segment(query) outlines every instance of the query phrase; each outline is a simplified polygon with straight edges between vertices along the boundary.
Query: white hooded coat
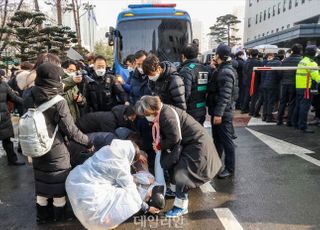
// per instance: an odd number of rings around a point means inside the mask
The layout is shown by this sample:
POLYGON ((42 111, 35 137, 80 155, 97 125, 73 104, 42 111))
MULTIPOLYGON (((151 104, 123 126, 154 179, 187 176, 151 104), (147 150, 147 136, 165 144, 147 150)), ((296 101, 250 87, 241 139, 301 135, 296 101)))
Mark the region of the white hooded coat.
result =
POLYGON ((113 228, 120 224, 139 211, 143 202, 138 192, 132 176, 130 173, 130 166, 133 161, 135 153, 134 147, 131 141, 113 140, 110 146, 106 146, 102 148, 97 152, 83 164, 78 166, 71 171, 66 181, 66 190, 75 214, 84 227, 88 229, 96 230, 113 228))

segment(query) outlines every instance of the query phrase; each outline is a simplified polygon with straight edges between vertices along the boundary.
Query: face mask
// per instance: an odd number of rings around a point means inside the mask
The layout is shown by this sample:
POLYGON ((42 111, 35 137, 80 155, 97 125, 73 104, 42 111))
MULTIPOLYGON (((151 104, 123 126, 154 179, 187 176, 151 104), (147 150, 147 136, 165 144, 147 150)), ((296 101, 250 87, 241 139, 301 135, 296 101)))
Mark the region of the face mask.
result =
POLYGON ((128 71, 130 72, 134 71, 134 68, 130 67, 128 67, 128 71))
POLYGON ((143 69, 139 67, 140 68, 137 68, 140 74, 144 74, 143 69))
POLYGON ((154 77, 148 76, 149 80, 154 81, 154 82, 157 81, 160 75, 161 74, 156 74, 158 75, 152 76, 154 77))
POLYGON ((75 77, 76 75, 76 73, 74 72, 72 73, 68 73, 66 74, 70 77, 75 77))
POLYGON ((155 118, 155 116, 151 115, 150 116, 146 116, 146 118, 149 122, 153 122, 155 118))
POLYGON ((106 70, 102 68, 100 69, 96 69, 95 72, 97 76, 101 77, 105 75, 106 70))

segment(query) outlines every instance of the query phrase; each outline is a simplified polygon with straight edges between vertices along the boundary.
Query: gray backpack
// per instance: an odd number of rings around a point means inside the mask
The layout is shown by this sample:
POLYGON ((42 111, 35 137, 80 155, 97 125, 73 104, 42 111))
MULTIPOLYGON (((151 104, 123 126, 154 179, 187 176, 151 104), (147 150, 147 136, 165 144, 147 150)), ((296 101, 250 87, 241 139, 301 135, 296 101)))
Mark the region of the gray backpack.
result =
POLYGON ((19 122, 19 140, 21 147, 23 155, 31 157, 38 157, 42 156, 48 152, 49 152, 52 146, 55 137, 58 130, 58 125, 57 125, 51 138, 49 136, 45 119, 43 112, 45 111, 60 101, 64 100, 63 96, 58 95, 36 108, 30 108, 21 118, 19 122))

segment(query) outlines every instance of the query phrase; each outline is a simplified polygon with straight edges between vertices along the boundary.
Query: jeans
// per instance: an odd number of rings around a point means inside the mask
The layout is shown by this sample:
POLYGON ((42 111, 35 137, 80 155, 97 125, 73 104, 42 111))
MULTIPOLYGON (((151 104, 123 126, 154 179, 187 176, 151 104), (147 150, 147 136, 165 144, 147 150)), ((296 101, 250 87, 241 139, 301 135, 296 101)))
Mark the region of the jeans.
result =
POLYGON ((296 94, 296 90, 294 85, 282 85, 281 88, 281 93, 279 109, 278 114, 278 121, 281 122, 283 121, 283 117, 285 110, 287 103, 288 105, 288 122, 291 123, 291 118, 293 114, 295 106, 296 94))
POLYGON ((226 119, 222 118, 222 123, 219 125, 214 125, 213 122, 213 117, 211 118, 212 132, 212 138, 213 136, 215 146, 220 157, 221 159, 224 152, 225 156, 225 160, 224 164, 226 169, 231 172, 234 172, 235 168, 235 146, 233 142, 233 137, 234 131, 232 122, 232 118, 228 119, 226 119))
POLYGON ((307 128, 307 125, 308 113, 310 109, 311 105, 311 93, 309 99, 307 99, 304 97, 305 89, 296 89, 296 104, 294 112, 294 116, 292 118, 292 125, 299 129, 304 130, 308 129, 307 128))

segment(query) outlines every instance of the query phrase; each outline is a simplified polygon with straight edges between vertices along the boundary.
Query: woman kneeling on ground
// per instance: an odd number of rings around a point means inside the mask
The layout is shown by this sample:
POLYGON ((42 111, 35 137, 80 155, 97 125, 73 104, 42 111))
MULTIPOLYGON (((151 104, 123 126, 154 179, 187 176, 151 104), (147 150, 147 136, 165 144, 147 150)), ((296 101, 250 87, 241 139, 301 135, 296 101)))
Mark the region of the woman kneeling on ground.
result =
POLYGON ((188 213, 188 191, 201 185, 213 179, 221 167, 221 162, 212 139, 206 129, 184 111, 176 107, 167 105, 162 103, 159 97, 155 96, 144 96, 136 105, 137 114, 145 116, 148 121, 154 123, 153 127, 155 135, 153 147, 155 151, 161 150, 161 167, 169 171, 170 183, 175 184, 175 199, 173 208, 165 214, 167 218, 174 218, 188 213))

